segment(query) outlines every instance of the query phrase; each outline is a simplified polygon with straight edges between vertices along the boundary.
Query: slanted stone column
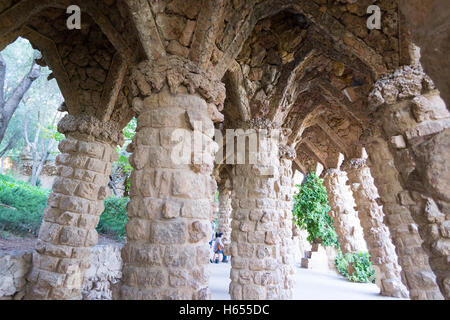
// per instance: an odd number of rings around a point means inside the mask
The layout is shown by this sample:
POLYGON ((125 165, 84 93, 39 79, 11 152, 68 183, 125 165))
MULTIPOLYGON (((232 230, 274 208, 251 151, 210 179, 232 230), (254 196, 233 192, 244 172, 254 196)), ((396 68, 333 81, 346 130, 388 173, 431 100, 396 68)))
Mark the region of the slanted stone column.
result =
POLYGON ((219 200, 218 223, 218 232, 223 232, 223 237, 222 237, 224 244, 231 242, 231 218, 232 214, 231 197, 231 187, 230 182, 227 178, 223 183, 219 184, 219 200))
POLYGON ((137 114, 137 131, 130 148, 133 152, 130 162, 134 169, 131 176, 130 201, 128 208, 129 221, 126 226, 127 242, 122 251, 123 263, 123 276, 120 291, 121 299, 142 299, 146 300, 163 299, 210 299, 208 284, 209 278, 208 266, 209 260, 210 220, 213 214, 213 203, 217 185, 212 177, 213 161, 218 148, 213 140, 214 132, 213 121, 218 112, 216 106, 222 106, 225 94, 224 85, 210 74, 201 70, 187 60, 172 56, 153 61, 142 62, 132 73, 133 107, 137 114))
MULTIPOLYGON (((269 143, 265 146, 260 145, 259 152, 255 153, 257 157, 256 163, 235 164, 232 171, 233 190, 232 205, 233 209, 232 222, 231 245, 226 250, 231 257, 231 282, 229 288, 231 299, 240 300, 269 300, 281 298, 282 271, 281 267, 279 226, 283 211, 278 206, 278 196, 280 181, 279 171, 280 163, 278 152, 278 144, 276 140, 268 139, 269 143)), ((246 153, 250 154, 247 149, 246 153)))
POLYGON ((363 149, 364 157, 350 160, 344 165, 344 169, 347 173, 356 204, 359 217, 367 245, 375 271, 375 275, 377 284, 381 290, 381 295, 403 298, 409 298, 409 293, 406 287, 402 282, 401 273, 401 269, 395 249, 391 239, 389 230, 384 223, 384 214, 381 207, 377 202, 379 195, 369 168, 366 163, 367 155, 363 149))
POLYGON ((406 282, 412 299, 435 299, 450 298, 450 270, 449 266, 450 248, 449 218, 450 214, 450 183, 448 165, 450 137, 450 114, 431 80, 423 71, 420 65, 402 67, 392 74, 378 81, 369 97, 369 106, 375 113, 376 127, 381 129, 367 137, 371 167, 382 200, 387 223, 396 246, 400 264, 405 274, 406 282))
POLYGON ((295 159, 296 155, 295 149, 281 144, 279 147, 280 162, 279 175, 279 184, 274 188, 278 194, 278 207, 280 211, 280 223, 279 228, 281 246, 280 251, 282 278, 280 293, 280 298, 284 300, 293 299, 293 289, 295 285, 295 261, 294 252, 293 229, 293 218, 292 211, 293 203, 292 201, 295 190, 293 179, 292 164, 292 160, 295 159))
POLYGON ((389 229, 398 257, 398 261, 402 269, 402 274, 403 282, 407 285, 411 299, 437 299, 442 298, 436 283, 436 278, 430 267, 427 255, 421 246, 423 242, 419 234, 417 226, 412 217, 409 209, 400 203, 397 195, 403 192, 404 190, 399 181, 400 177, 398 172, 394 165, 394 160, 389 150, 387 143, 381 138, 375 138, 369 143, 365 145, 369 155, 369 165, 377 188, 379 192, 385 215, 385 222, 389 229))
POLYGON ((338 160, 337 168, 325 170, 324 179, 324 186, 326 187, 328 196, 329 204, 331 208, 330 213, 333 220, 339 243, 343 254, 359 252, 367 252, 367 247, 363 236, 363 232, 355 206, 356 206, 350 186, 346 184, 348 180, 346 172, 339 169, 343 161, 343 156, 339 155, 342 159, 338 160))
POLYGON ((66 139, 58 143, 61 154, 57 156, 58 176, 55 181, 45 209, 37 243, 33 257, 33 266, 32 271, 28 277, 30 282, 26 299, 81 299, 82 286, 85 272, 90 266, 90 248, 98 243, 98 235, 95 229, 98 223, 100 214, 104 211, 103 200, 109 195, 107 186, 113 162, 118 159, 114 149, 116 145, 123 143, 123 137, 116 123, 110 122, 101 122, 95 118, 88 116, 78 116, 66 115, 58 125, 58 131, 66 135, 66 139))

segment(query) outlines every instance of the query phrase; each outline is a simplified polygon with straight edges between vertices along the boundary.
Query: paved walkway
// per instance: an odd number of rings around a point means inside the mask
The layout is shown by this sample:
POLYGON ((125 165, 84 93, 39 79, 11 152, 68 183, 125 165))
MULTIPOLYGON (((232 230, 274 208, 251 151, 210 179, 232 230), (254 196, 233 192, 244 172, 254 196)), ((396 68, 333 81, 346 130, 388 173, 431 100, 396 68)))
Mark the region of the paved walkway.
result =
MULTIPOLYGON (((299 300, 389 300, 396 299, 379 295, 380 290, 375 284, 365 283, 353 283, 336 274, 316 271, 308 269, 296 268, 296 284, 294 292, 294 299, 299 300)), ((224 263, 210 265, 211 274, 210 281, 211 298, 214 300, 229 300, 228 288, 230 280, 229 277, 231 265, 224 263)))

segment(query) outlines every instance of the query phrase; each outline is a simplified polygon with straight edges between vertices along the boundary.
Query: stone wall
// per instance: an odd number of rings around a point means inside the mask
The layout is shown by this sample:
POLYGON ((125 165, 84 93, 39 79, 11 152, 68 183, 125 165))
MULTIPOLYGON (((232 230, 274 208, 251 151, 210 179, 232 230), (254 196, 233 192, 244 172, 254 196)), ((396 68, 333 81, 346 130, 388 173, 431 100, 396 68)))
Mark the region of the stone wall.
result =
MULTIPOLYGON (((92 247, 90 259, 91 265, 87 271, 83 287, 82 295, 84 300, 112 300, 112 291, 113 285, 119 281, 122 275, 121 271, 122 267, 121 250, 121 245, 101 245, 92 247)), ((29 249, 25 251, 5 251, 0 253, 0 300, 20 300, 24 298, 27 282, 26 277, 31 270, 32 260, 32 253, 29 249)))
POLYGON ((83 300, 112 300, 113 292, 113 286, 119 282, 122 276, 122 270, 121 245, 105 245, 103 246, 96 246, 91 249, 91 266, 86 272, 85 279, 82 292, 83 300))
POLYGON ((32 259, 32 255, 31 251, 7 251, 3 252, 0 252, 0 300, 19 300, 23 298, 25 294, 26 282, 25 277, 31 268, 32 259))

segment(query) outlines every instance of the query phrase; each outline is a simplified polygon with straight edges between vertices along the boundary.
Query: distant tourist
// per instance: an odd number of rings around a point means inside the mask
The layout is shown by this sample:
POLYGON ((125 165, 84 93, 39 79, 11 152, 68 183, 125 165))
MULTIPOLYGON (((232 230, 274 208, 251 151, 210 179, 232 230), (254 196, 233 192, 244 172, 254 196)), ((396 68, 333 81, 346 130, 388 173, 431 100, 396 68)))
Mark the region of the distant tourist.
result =
POLYGON ((222 239, 223 233, 218 233, 214 242, 213 248, 214 254, 213 258, 211 262, 218 263, 219 263, 220 254, 224 255, 223 254, 224 244, 223 245, 222 239))

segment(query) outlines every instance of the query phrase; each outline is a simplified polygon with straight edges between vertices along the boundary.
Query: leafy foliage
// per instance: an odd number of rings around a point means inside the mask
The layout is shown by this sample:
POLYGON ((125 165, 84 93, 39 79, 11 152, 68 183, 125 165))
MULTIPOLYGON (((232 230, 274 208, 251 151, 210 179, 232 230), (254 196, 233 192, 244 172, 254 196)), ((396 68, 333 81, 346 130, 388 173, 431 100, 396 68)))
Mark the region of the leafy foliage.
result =
POLYGON ((125 141, 122 147, 117 147, 115 151, 119 154, 118 161, 114 163, 114 172, 121 172, 127 175, 126 186, 126 190, 128 193, 130 187, 129 176, 133 169, 129 162, 130 153, 126 151, 127 147, 131 142, 136 132, 137 124, 137 119, 133 118, 123 130, 125 141))
POLYGON ((321 242, 323 246, 338 246, 337 235, 334 228, 332 219, 328 214, 330 207, 328 203, 326 188, 323 185, 323 180, 318 177, 315 173, 309 173, 302 184, 296 186, 299 187, 299 192, 293 198, 294 200, 293 213, 296 223, 300 228, 308 231, 308 236, 307 240, 311 243, 316 242, 321 242))
MULTIPOLYGON (((41 75, 31 86, 24 96, 18 108, 14 114, 9 124, 3 140, 0 144, 0 151, 8 142, 12 136, 20 134, 20 141, 16 144, 12 150, 8 151, 7 156, 11 156, 14 160, 19 160, 21 152, 26 145, 23 135, 23 130, 25 119, 29 118, 29 136, 34 137, 39 127, 37 110, 41 110, 41 115, 42 123, 48 131, 45 138, 49 139, 58 134, 56 128, 50 128, 50 122, 58 112, 58 108, 64 100, 57 83, 55 79, 47 80, 52 71, 47 67, 41 68, 41 75)), ((33 61, 34 50, 28 40, 19 37, 16 41, 5 48, 1 53, 7 65, 6 71, 5 98, 9 97, 22 78, 26 75, 33 61)), ((57 148, 54 148, 53 153, 58 153, 57 148)))
POLYGON ((59 142, 65 139, 65 135, 57 131, 57 126, 55 125, 49 125, 46 127, 43 126, 38 123, 38 127, 39 125, 41 127, 41 131, 40 136, 45 139, 53 139, 59 142))
POLYGON ((375 283, 375 271, 372 264, 370 260, 370 255, 368 252, 348 253, 344 255, 342 253, 339 249, 335 262, 338 272, 348 279, 353 282, 357 282, 366 283, 368 282, 375 283), (350 263, 353 271, 350 275, 348 270, 350 263))
POLYGON ((100 217, 99 223, 97 227, 97 232, 105 234, 110 235, 114 237, 119 240, 120 240, 126 237, 125 224, 127 223, 128 219, 126 208, 129 198, 127 197, 120 198, 116 197, 111 197, 105 200, 105 210, 100 217))
POLYGON ((42 219, 42 213, 46 205, 47 199, 50 191, 37 187, 33 187, 26 183, 17 181, 8 176, 0 175, 0 224, 2 229, 10 231, 20 235, 28 233, 37 236, 42 219))
MULTIPOLYGON (((0 231, 9 232, 21 236, 28 234, 37 236, 41 225, 43 212, 45 208, 50 191, 39 187, 33 187, 25 182, 17 181, 8 176, 0 175, 0 231)), ((121 198, 111 197, 105 200, 105 212, 101 215, 97 229, 99 233, 111 236, 117 239, 121 239, 125 237, 125 225, 128 219, 126 209, 129 198, 121 198)))

